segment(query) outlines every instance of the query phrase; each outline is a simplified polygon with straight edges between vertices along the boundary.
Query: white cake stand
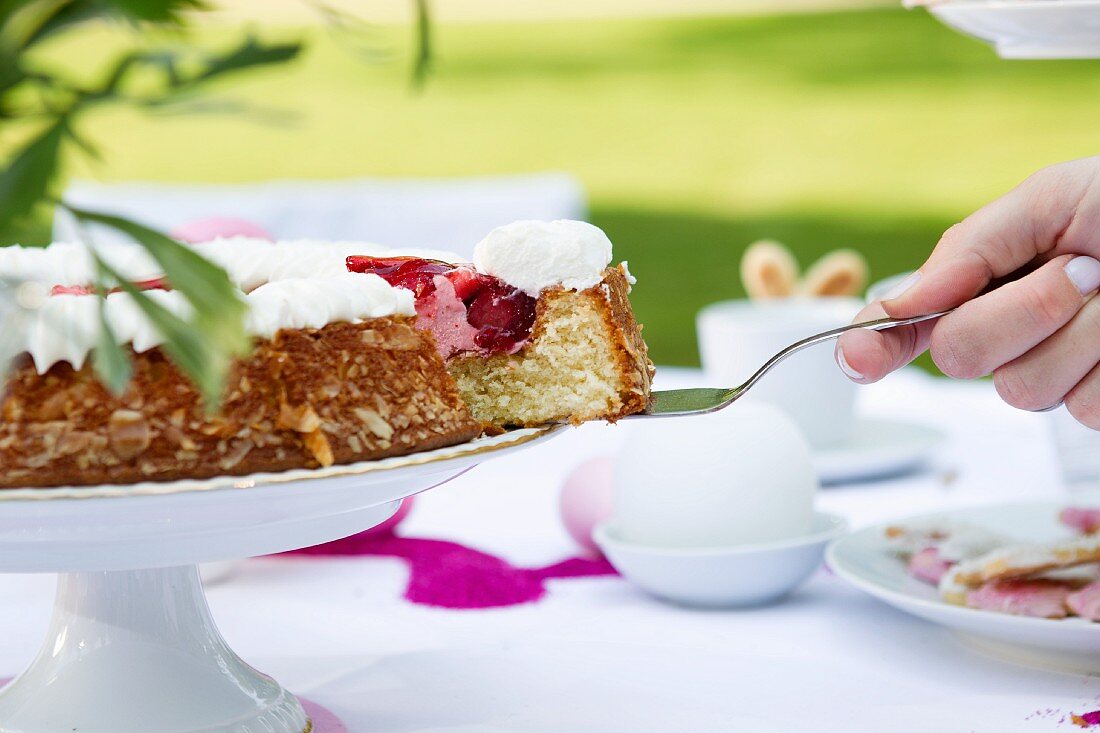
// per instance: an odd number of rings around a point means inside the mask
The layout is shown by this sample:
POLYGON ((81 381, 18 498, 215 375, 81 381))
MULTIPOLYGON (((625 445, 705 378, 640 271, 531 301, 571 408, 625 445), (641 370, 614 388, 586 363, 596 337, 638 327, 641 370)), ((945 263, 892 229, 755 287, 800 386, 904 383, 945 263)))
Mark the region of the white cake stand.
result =
POLYGON ((1002 58, 1034 59, 1100 58, 1100 0, 946 0, 930 6, 929 11, 946 24, 961 32, 990 43, 1002 58))
POLYGON ((231 651, 215 627, 200 584, 196 564, 290 550, 346 537, 384 521, 398 509, 401 499, 445 482, 484 460, 535 444, 560 431, 560 427, 522 430, 411 456, 320 469, 199 481, 52 489, 19 489, 0 492, 0 572, 60 572, 55 608, 45 643, 30 667, 0 691, 0 732, 11 733, 301 733, 313 727, 298 700, 273 680, 250 667, 231 651))

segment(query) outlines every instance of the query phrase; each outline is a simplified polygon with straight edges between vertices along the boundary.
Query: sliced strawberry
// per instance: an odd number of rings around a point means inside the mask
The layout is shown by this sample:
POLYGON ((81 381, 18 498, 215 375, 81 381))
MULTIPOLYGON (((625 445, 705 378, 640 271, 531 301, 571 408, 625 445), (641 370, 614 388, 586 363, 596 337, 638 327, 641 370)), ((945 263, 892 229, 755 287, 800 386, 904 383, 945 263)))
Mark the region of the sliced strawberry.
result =
POLYGON ((468 303, 493 279, 479 273, 473 268, 469 266, 462 266, 456 268, 445 275, 454 287, 456 296, 464 302, 468 303))
POLYGON ((380 258, 354 255, 347 257, 346 264, 349 271, 361 273, 371 273, 379 276, 395 287, 401 287, 411 290, 418 299, 434 291, 435 287, 433 280, 436 275, 446 274, 454 265, 412 257, 402 257, 380 258))

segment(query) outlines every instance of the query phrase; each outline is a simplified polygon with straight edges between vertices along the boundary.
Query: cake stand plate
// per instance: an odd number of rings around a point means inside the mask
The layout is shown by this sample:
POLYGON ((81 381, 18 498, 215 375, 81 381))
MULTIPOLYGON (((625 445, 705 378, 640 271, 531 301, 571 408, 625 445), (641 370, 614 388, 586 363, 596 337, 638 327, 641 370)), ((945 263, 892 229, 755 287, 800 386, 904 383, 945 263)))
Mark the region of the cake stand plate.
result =
POLYGON ((522 430, 410 456, 312 470, 137 485, 0 491, 0 572, 59 572, 54 612, 44 645, 27 670, 0 690, 0 733, 121 733, 299 733, 315 730, 302 704, 274 680, 254 670, 233 653, 215 627, 199 579, 197 564, 285 551, 342 538, 380 523, 395 513, 403 498, 448 481, 480 462, 546 440, 564 428, 554 427, 522 430))
POLYGON ((1100 0, 950 0, 931 5, 929 11, 946 24, 961 32, 992 44, 1000 56, 1005 58, 1034 59, 1099 58, 1100 52, 1100 0))

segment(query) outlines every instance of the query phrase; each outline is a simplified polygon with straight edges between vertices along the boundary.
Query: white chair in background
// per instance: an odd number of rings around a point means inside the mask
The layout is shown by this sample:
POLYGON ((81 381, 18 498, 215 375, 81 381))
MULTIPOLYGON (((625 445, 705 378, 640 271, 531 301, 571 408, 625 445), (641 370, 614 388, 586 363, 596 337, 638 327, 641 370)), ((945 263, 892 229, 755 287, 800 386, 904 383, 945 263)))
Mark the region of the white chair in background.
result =
MULTIPOLYGON (((174 184, 138 182, 108 184, 82 181, 72 183, 63 196, 70 205, 121 215, 166 232, 192 220, 228 216, 256 223, 279 239, 323 239, 364 240, 390 245, 448 250, 470 258, 474 245, 494 227, 519 219, 584 219, 587 213, 584 189, 574 177, 560 173, 450 179, 355 179, 336 181, 276 181, 241 184, 174 184)), ((76 234, 73 218, 60 209, 53 226, 54 241, 73 240, 76 234)), ((117 240, 122 237, 110 229, 93 227, 89 230, 98 242, 117 240)))

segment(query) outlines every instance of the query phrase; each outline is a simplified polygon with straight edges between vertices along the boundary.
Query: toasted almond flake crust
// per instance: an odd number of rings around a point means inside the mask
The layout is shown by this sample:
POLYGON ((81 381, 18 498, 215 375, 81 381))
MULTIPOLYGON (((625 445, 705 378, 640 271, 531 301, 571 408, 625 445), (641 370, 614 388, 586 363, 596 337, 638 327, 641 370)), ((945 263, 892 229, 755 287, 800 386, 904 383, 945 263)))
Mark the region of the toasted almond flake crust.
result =
POLYGON ((410 318, 387 316, 358 324, 334 323, 319 329, 283 330, 270 340, 259 340, 252 354, 233 367, 221 411, 208 416, 189 380, 157 349, 133 356, 134 378, 122 397, 114 397, 97 381, 89 365, 77 371, 62 362, 40 376, 26 358, 15 366, 0 403, 0 488, 133 483, 267 472, 383 458, 465 442, 481 433, 482 425, 470 416, 428 333, 415 329, 410 318))

